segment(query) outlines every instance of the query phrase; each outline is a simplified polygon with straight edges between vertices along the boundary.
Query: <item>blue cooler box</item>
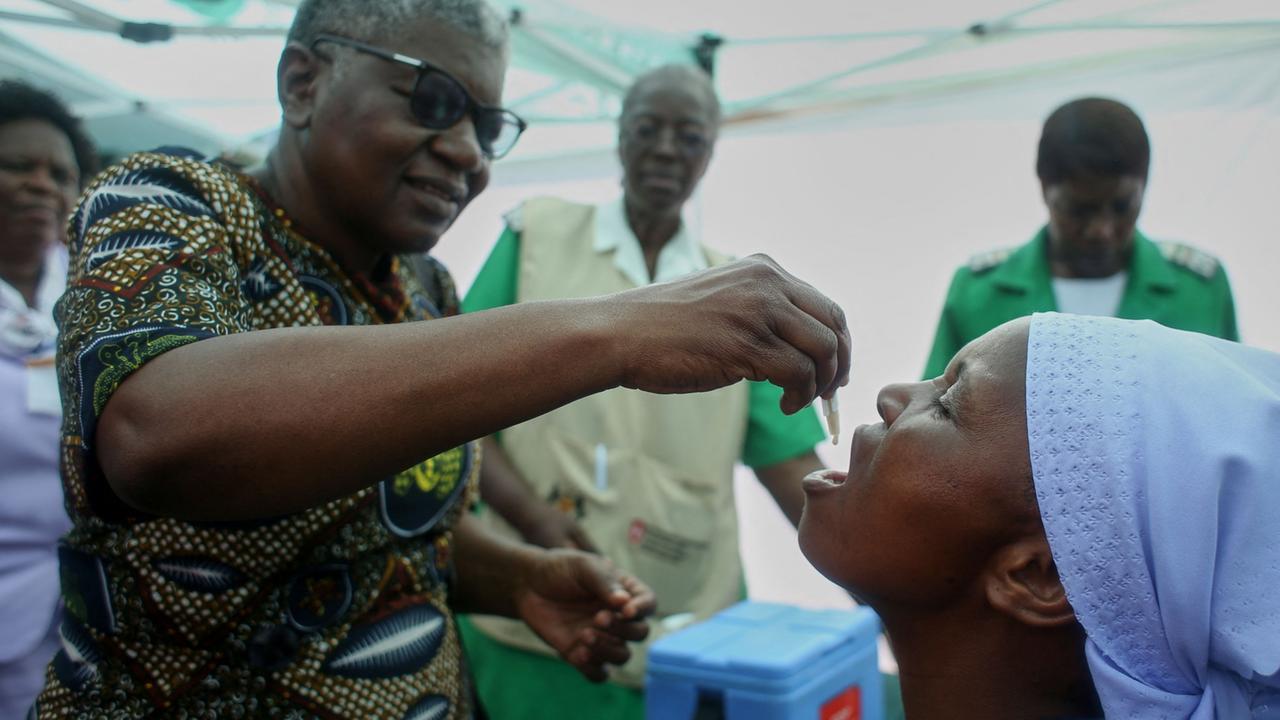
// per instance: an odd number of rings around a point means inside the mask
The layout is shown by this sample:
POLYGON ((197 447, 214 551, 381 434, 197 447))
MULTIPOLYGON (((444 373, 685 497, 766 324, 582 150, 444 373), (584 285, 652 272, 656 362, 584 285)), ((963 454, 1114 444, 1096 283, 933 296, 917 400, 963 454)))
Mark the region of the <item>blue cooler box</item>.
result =
POLYGON ((746 601, 725 610, 710 619, 658 640, 650 650, 647 669, 646 716, 651 720, 883 720, 883 691, 877 657, 878 618, 870 608, 816 611, 784 605, 746 601))

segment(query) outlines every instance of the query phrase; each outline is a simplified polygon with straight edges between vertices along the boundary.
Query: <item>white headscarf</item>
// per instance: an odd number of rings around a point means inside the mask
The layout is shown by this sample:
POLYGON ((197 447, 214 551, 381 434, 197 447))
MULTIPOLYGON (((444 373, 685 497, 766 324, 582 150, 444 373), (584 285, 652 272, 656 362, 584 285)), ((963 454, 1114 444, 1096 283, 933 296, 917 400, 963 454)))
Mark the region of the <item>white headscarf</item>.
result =
POLYGON ((1032 319, 1028 349, 1026 397, 1029 442, 1036 492, 1049 543, 1070 603, 1088 635, 1086 656, 1107 717, 1224 720, 1280 717, 1280 355, 1201 335, 1167 329, 1152 322, 1040 313, 1032 319))

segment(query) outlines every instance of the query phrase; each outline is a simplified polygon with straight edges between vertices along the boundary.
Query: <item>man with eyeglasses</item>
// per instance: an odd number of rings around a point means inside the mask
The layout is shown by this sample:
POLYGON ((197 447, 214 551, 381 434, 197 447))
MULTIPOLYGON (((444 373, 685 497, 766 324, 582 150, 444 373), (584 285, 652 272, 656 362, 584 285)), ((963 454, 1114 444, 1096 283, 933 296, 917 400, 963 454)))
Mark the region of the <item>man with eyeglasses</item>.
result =
MULTIPOLYGON (((696 396, 661 396, 621 389, 597 394, 506 430, 486 442, 480 486, 487 507, 482 516, 495 531, 545 547, 566 547, 596 551, 654 588, 659 616, 650 640, 685 619, 706 617, 742 599, 743 585, 732 477, 736 461, 751 466, 792 523, 798 522, 804 499, 798 480, 823 465, 812 449, 824 436, 814 412, 786 416, 778 410, 779 390, 768 383, 744 383, 696 396)), ((711 161, 720 121, 720 107, 709 76, 692 66, 665 66, 641 76, 626 93, 619 122, 618 151, 623 173, 623 197, 597 206, 544 197, 529 200, 507 216, 508 226, 462 304, 467 312, 535 301, 596 296, 669 281, 729 260, 702 243, 681 213, 711 161)), ((591 685, 553 660, 551 648, 524 627, 505 618, 474 616, 460 621, 482 702, 495 719, 643 718, 644 653, 638 653, 603 685, 591 685)))
POLYGON ((400 258, 428 251, 488 181, 492 161, 509 150, 524 124, 500 106, 508 49, 504 21, 480 0, 303 0, 276 70, 284 126, 264 166, 243 173, 172 148, 133 156, 100 174, 84 193, 71 221, 69 287, 59 304, 59 378, 64 410, 60 453, 72 529, 58 551, 66 621, 35 717, 469 718, 473 708, 453 612, 478 611, 521 618, 583 675, 598 680, 629 657, 628 643, 645 637, 654 595, 643 583, 584 552, 538 548, 493 537, 466 512, 481 459, 476 439, 595 392, 621 386, 671 393, 711 390, 747 377, 771 379, 786 388, 782 407, 794 413, 847 378, 849 335, 839 307, 765 258, 754 258, 665 286, 602 299, 550 302, 461 316, 448 272, 430 260, 425 284, 400 258))

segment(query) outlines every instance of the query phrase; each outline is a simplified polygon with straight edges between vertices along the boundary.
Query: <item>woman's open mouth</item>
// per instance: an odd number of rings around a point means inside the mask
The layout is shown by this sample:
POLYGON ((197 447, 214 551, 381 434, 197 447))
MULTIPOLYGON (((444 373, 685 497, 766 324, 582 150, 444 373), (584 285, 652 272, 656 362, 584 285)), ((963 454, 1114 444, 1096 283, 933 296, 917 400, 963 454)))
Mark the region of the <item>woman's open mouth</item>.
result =
POLYGON ((847 473, 839 470, 828 469, 809 474, 802 480, 802 487, 807 493, 828 491, 842 486, 847 478, 847 473))

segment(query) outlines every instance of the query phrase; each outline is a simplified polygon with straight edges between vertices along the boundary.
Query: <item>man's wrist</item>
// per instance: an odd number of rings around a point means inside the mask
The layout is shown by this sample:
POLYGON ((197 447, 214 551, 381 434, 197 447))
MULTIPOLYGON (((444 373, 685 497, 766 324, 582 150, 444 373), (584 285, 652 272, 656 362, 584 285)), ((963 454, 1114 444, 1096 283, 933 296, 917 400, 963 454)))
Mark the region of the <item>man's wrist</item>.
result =
POLYGON ((522 501, 515 503, 515 507, 510 508, 510 513, 507 517, 510 524, 521 536, 526 538, 531 534, 535 532, 547 522, 547 513, 554 510, 530 492, 522 501))
POLYGON ((602 298, 592 298, 570 301, 577 305, 575 335, 586 356, 592 360, 590 376, 599 379, 595 392, 621 387, 627 375, 627 362, 632 358, 624 346, 629 339, 626 322, 622 319, 623 305, 607 296, 602 298))
POLYGON ((533 583, 546 550, 529 544, 522 544, 516 548, 510 568, 510 597, 514 617, 523 619, 522 606, 524 597, 532 591, 533 583))

